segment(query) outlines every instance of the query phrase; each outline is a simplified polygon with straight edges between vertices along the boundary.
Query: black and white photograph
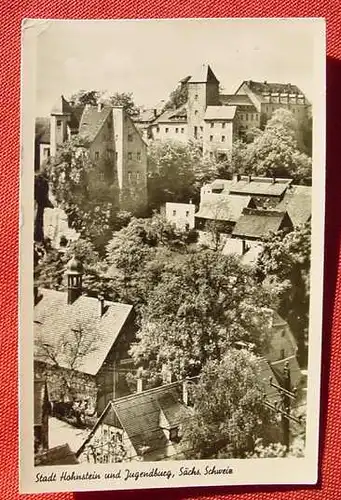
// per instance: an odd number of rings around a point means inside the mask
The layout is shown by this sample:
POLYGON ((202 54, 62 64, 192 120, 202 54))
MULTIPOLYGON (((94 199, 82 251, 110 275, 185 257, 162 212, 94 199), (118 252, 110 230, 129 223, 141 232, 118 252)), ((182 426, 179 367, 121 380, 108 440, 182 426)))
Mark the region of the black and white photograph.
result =
POLYGON ((20 284, 20 479, 22 492, 97 490, 244 484, 315 484, 318 472, 318 441, 322 319, 325 151, 325 27, 322 19, 276 19, 30 20, 22 24, 22 80, 20 284))

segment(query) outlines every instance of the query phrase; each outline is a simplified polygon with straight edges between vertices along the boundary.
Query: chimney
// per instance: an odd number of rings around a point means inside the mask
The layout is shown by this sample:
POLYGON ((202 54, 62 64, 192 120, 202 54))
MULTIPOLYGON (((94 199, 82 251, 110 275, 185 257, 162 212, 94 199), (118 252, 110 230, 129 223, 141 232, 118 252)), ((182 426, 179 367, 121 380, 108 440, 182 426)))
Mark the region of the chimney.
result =
POLYGON ((139 368, 137 372, 137 393, 139 393, 143 392, 143 383, 142 372, 142 368, 139 368))
POLYGON ((100 319, 102 317, 104 313, 105 301, 104 296, 100 295, 98 295, 98 299, 99 315, 100 319))
POLYGON ((188 383, 186 379, 185 379, 182 384, 182 400, 185 405, 188 406, 188 383))
POLYGON ((155 108, 153 109, 154 117, 155 119, 157 116, 157 109, 155 108))

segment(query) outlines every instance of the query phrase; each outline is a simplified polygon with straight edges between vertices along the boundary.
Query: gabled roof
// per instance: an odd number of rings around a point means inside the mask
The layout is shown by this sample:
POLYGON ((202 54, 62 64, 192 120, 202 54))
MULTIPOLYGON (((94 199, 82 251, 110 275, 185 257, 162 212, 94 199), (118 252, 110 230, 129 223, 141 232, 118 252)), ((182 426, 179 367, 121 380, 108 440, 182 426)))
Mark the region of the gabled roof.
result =
POLYGON ((211 220, 219 221, 236 222, 240 217, 244 208, 252 206, 252 208, 256 208, 255 204, 250 196, 245 196, 227 195, 223 197, 217 194, 205 195, 205 196, 200 205, 199 211, 195 215, 196 218, 201 218, 211 220))
POLYGON ((225 105, 244 106, 249 106, 255 109, 254 105, 250 99, 249 96, 245 95, 235 94, 227 94, 229 95, 220 94, 219 96, 221 103, 225 105))
POLYGON ((176 109, 167 110, 163 112, 160 116, 157 117, 153 123, 185 123, 187 119, 187 114, 186 105, 182 105, 182 106, 176 109))
POLYGON ((188 81, 190 83, 207 83, 212 82, 219 83, 219 81, 216 77, 211 68, 209 64, 202 64, 190 78, 188 81))
POLYGON ((79 129, 79 136, 92 142, 96 137, 99 132, 106 121, 111 112, 112 108, 108 106, 103 106, 100 111, 97 106, 93 106, 87 105, 84 109, 80 122, 79 129))
POLYGON ((222 105, 218 106, 207 106, 204 118, 205 121, 212 120, 233 120, 234 117, 236 112, 236 106, 227 106, 222 105))
POLYGON ((67 293, 48 289, 41 289, 42 296, 34 309, 34 360, 53 364, 46 351, 56 353, 59 366, 70 369, 70 357, 68 345, 74 346, 77 338, 81 337, 81 349, 87 352, 78 359, 74 367, 77 371, 93 375, 99 371, 112 347, 119 336, 122 329, 132 310, 132 305, 106 301, 104 312, 100 317, 98 299, 82 295, 71 304, 67 304, 67 293))
POLYGON ((262 82, 258 82, 250 80, 248 81, 244 81, 243 84, 246 84, 250 89, 253 92, 259 96, 262 97, 264 93, 279 93, 297 94, 304 95, 303 93, 297 86, 290 83, 284 83, 262 82))
POLYGON ((274 196, 278 197, 282 196, 287 189, 292 183, 292 179, 284 179, 278 178, 275 179, 263 177, 256 177, 240 176, 240 178, 234 180, 230 183, 229 188, 230 193, 241 194, 246 194, 256 196, 274 196))
POLYGON ((79 455, 96 431, 99 425, 103 423, 115 426, 119 426, 124 430, 138 455, 144 447, 147 447, 147 453, 158 453, 158 459, 165 458, 165 448, 169 441, 163 429, 160 428, 160 411, 166 418, 170 428, 178 426, 183 418, 183 411, 191 412, 182 402, 182 382, 172 383, 117 399, 109 403, 97 422, 94 428, 86 441, 77 453, 79 455))
POLYGON ((297 226, 306 223, 310 219, 311 215, 312 208, 311 203, 311 186, 299 186, 293 185, 288 189, 286 191, 283 200, 275 207, 279 210, 287 211, 294 225, 297 226))
POLYGON ((291 221, 286 212, 280 212, 273 210, 255 210, 247 208, 243 210, 243 213, 237 222, 232 232, 232 238, 244 238, 257 239, 261 240, 266 238, 270 233, 278 231, 284 227, 292 227, 291 221))

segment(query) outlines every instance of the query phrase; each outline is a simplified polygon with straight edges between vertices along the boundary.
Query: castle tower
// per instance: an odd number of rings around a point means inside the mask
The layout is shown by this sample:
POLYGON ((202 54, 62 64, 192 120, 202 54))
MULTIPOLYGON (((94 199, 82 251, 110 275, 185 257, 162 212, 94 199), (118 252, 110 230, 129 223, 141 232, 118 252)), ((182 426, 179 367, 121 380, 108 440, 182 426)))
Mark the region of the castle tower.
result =
POLYGON ((65 142, 68 138, 68 122, 70 121, 71 113, 71 109, 69 104, 62 95, 53 107, 51 111, 50 122, 50 152, 51 156, 55 156, 58 147, 65 142))
POLYGON ((82 293, 82 284, 83 266, 81 262, 74 256, 67 264, 67 303, 72 304, 82 293))
POLYGON ((203 135, 204 118, 207 106, 214 105, 219 105, 219 82, 209 65, 205 64, 201 66, 200 70, 189 79, 188 84, 187 118, 188 124, 188 139, 202 139, 203 135))

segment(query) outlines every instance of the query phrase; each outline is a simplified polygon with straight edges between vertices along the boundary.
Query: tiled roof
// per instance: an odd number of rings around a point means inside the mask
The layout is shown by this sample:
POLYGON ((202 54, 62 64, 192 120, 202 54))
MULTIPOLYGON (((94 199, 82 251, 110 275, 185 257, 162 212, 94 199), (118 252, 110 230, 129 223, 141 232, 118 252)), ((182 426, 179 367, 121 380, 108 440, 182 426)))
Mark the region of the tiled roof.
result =
POLYGON ((233 120, 234 117, 236 112, 236 106, 226 106, 223 105, 219 106, 207 106, 205 116, 204 115, 204 120, 233 120))
POLYGON ((35 466, 60 465, 71 465, 78 464, 78 461, 75 455, 70 449, 68 444, 63 445, 52 448, 45 452, 35 457, 35 466))
POLYGON ((294 225, 295 226, 306 223, 310 219, 312 207, 311 206, 311 186, 300 186, 292 185, 286 192, 283 199, 276 208, 279 210, 287 211, 294 225))
POLYGON ((206 194, 200 205, 199 211, 195 215, 195 217, 211 220, 235 222, 240 218, 244 208, 251 206, 256 209, 256 207, 250 196, 227 195, 222 197, 218 194, 212 194, 208 195, 206 194))
POLYGON ((230 193, 245 194, 257 196, 275 196, 279 197, 282 196, 292 182, 292 179, 275 179, 275 182, 273 179, 264 177, 251 177, 251 179, 246 176, 241 176, 239 180, 235 180, 230 183, 229 189, 230 193))
POLYGON ((287 212, 280 212, 273 210, 256 210, 245 208, 242 215, 237 222, 232 232, 232 237, 248 238, 253 239, 259 239, 261 240, 267 237, 270 233, 279 231, 283 225, 290 227, 291 222, 286 213, 287 212))
POLYGON ((91 105, 85 107, 82 115, 79 127, 79 136, 92 142, 96 137, 99 132, 110 114, 112 108, 108 106, 103 106, 103 108, 99 111, 97 106, 89 106, 91 105))
POLYGON ((265 93, 280 93, 299 94, 303 95, 303 92, 295 85, 288 83, 282 83, 262 82, 258 82, 250 80, 245 82, 252 91, 257 94, 261 96, 265 93))
POLYGON ((199 67, 189 79, 189 83, 198 83, 215 82, 219 83, 218 79, 216 77, 211 68, 209 64, 204 64, 199 67))
POLYGON ((219 98, 223 105, 245 106, 249 106, 254 108, 255 109, 254 105, 250 99, 249 96, 245 95, 235 94, 230 94, 226 95, 220 94, 219 98))
POLYGON ((78 371, 93 375, 97 374, 120 333, 132 309, 131 305, 106 301, 104 312, 100 317, 98 299, 82 295, 71 304, 67 304, 67 293, 48 289, 41 289, 42 296, 34 309, 34 329, 35 343, 34 354, 35 360, 51 363, 45 351, 58 352, 58 364, 65 368, 70 368, 68 351, 67 346, 74 344, 79 331, 83 332, 81 349, 89 351, 84 355, 80 356, 74 368, 78 371), (61 350, 64 344, 65 351, 61 350))
POLYGON ((41 380, 34 380, 34 425, 41 425, 43 420, 44 405, 46 405, 48 401, 47 388, 45 381, 41 380))
POLYGON ((57 100, 53 106, 51 112, 52 115, 56 115, 71 114, 71 107, 69 103, 64 97, 62 94, 57 100))
MULTIPOLYGON (((91 433, 92 436, 100 424, 105 422, 109 425, 115 425, 120 424, 130 440, 138 455, 143 447, 148 447, 147 454, 153 453, 154 460, 165 458, 165 447, 169 442, 163 429, 160 428, 160 412, 162 411, 168 422, 170 427, 179 425, 183 411, 191 411, 181 402, 182 392, 182 382, 172 383, 117 399, 109 403, 107 407, 102 414, 91 433)), ((80 450, 77 453, 79 456, 80 450)))
POLYGON ((155 123, 185 123, 187 119, 187 113, 186 106, 184 105, 176 109, 168 110, 164 111, 159 117, 158 116, 154 122, 155 123))
POLYGON ((79 128, 80 123, 85 106, 83 105, 76 105, 71 107, 71 115, 69 123, 70 128, 73 130, 78 130, 79 128))

